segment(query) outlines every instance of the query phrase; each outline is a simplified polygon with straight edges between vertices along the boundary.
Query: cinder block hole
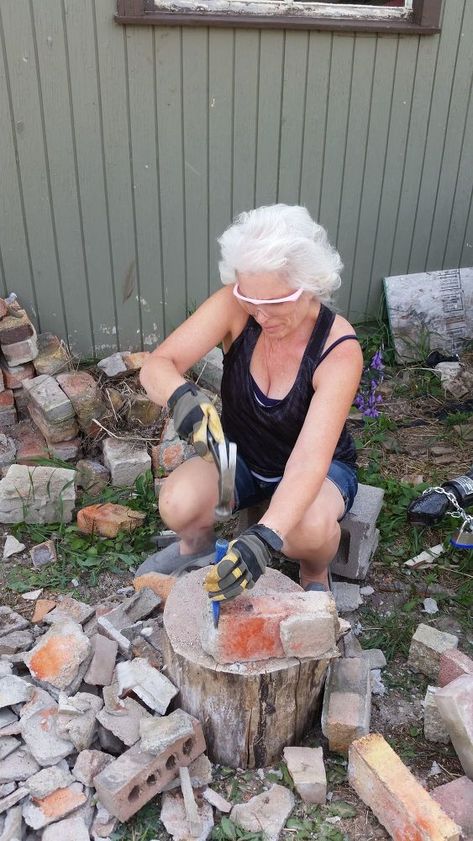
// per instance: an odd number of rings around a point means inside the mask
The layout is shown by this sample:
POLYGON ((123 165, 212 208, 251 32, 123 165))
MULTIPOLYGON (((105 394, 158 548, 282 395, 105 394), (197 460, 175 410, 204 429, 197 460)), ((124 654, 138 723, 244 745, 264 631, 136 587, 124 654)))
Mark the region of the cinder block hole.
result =
POLYGON ((190 739, 186 740, 182 748, 183 753, 187 756, 190 755, 194 745, 194 741, 192 738, 188 738, 190 739))
POLYGON ((166 761, 165 766, 166 764, 166 769, 170 770, 176 767, 176 758, 174 755, 170 755, 166 761))
POLYGON ((146 781, 147 785, 152 786, 156 784, 157 782, 157 777, 156 773, 150 775, 149 776, 146 781))
POLYGON ((129 801, 135 801, 139 798, 140 794, 140 787, 138 786, 134 786, 129 793, 128 798, 129 801))

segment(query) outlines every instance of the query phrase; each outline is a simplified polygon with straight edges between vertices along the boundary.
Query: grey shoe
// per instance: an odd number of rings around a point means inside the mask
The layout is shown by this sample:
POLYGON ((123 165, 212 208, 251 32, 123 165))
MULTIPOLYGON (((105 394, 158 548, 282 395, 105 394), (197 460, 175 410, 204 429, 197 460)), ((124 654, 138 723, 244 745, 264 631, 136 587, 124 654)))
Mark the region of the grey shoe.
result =
POLYGON ((136 574, 137 577, 150 572, 156 572, 164 574, 178 576, 187 572, 207 566, 215 560, 215 545, 211 544, 203 550, 197 553, 182 555, 180 552, 180 544, 178 540, 165 548, 149 556, 138 568, 136 574))

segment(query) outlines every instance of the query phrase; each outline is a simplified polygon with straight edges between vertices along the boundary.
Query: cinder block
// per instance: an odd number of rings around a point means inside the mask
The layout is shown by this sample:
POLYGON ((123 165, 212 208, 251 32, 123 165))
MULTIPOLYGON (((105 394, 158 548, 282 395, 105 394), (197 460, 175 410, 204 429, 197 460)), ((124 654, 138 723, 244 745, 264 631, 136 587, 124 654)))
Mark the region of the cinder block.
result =
POLYGON ((442 653, 440 660, 440 666, 438 683, 440 687, 445 686, 457 678, 463 675, 469 675, 473 676, 473 661, 466 655, 462 652, 453 648, 442 653))
POLYGON ((424 841, 460 841, 460 828, 444 813, 439 805, 424 789, 381 735, 374 733, 353 742, 349 749, 349 761, 348 770, 349 782, 363 802, 368 805, 394 841, 404 841, 418 839, 424 841))
POLYGON ((143 751, 139 742, 111 763, 93 779, 99 800, 108 811, 122 821, 126 821, 151 799, 161 792, 169 782, 177 776, 180 766, 187 766, 206 750, 205 742, 200 722, 193 718, 194 735, 178 739, 157 756, 143 751))
POLYGON ((369 568, 372 557, 377 547, 379 538, 379 532, 376 528, 376 521, 381 509, 384 495, 384 491, 377 487, 359 484, 357 493, 353 506, 341 522, 341 528, 342 534, 339 549, 331 565, 332 573, 356 580, 365 578, 369 568))
POLYGON ((369 733, 371 710, 371 691, 370 666, 367 660, 360 658, 338 659, 331 664, 325 688, 321 722, 324 735, 328 738, 330 750, 346 755, 349 746, 353 740, 369 733))

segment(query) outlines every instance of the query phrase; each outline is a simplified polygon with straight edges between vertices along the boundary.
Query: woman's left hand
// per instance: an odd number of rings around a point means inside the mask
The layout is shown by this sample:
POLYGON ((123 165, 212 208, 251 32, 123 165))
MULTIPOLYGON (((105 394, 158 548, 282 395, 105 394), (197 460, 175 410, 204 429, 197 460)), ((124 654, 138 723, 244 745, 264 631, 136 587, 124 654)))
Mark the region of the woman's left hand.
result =
POLYGON ((278 551, 282 548, 283 541, 274 531, 260 524, 248 528, 239 538, 230 542, 226 554, 219 563, 213 566, 207 574, 204 581, 204 587, 208 592, 211 600, 216 601, 230 600, 241 594, 245 589, 250 589, 265 571, 271 557, 271 550, 278 551))

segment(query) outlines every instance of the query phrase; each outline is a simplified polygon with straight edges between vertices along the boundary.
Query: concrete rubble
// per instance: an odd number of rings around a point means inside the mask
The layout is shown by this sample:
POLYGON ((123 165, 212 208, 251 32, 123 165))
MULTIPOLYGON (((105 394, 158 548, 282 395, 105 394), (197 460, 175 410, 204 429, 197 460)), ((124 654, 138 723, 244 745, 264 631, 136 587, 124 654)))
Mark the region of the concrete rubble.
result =
POLYGON ((294 795, 287 788, 274 783, 269 790, 252 798, 248 802, 235 805, 230 814, 230 819, 240 827, 250 832, 262 832, 265 841, 277 841, 285 824, 295 805, 294 795))

